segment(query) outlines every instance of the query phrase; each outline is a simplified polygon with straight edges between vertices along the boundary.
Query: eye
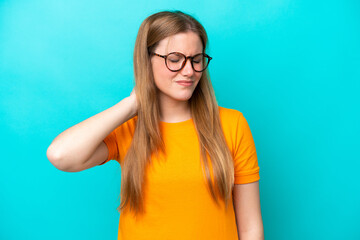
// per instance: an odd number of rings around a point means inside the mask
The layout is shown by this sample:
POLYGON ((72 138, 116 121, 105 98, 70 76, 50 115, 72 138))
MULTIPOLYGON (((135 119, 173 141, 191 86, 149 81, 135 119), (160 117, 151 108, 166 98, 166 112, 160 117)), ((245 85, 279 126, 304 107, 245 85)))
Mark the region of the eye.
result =
POLYGON ((168 54, 167 60, 173 63, 176 63, 180 61, 183 57, 180 55, 174 53, 169 55, 168 54))
POLYGON ((203 59, 203 55, 201 54, 196 56, 193 58, 193 63, 197 64, 202 63, 203 59))
POLYGON ((169 59, 170 62, 175 63, 179 62, 179 60, 177 59, 169 59))

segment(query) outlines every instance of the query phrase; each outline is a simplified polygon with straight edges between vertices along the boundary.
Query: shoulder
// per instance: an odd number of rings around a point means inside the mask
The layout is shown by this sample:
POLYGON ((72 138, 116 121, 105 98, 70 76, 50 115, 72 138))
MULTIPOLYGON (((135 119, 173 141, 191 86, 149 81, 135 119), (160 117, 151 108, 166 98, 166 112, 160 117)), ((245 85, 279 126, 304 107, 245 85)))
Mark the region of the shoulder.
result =
POLYGON ((134 133, 136 127, 137 117, 138 116, 134 116, 122 124, 118 126, 115 130, 116 134, 119 135, 124 135, 132 136, 134 133))
POLYGON ((243 136, 244 134, 248 134, 250 133, 249 126, 246 119, 241 111, 234 109, 219 107, 219 112, 221 124, 225 137, 234 141, 239 137, 237 136, 243 136))
POLYGON ((243 117, 243 113, 238 110, 234 109, 227 108, 219 106, 219 113, 222 124, 235 124, 238 122, 239 118, 243 117))

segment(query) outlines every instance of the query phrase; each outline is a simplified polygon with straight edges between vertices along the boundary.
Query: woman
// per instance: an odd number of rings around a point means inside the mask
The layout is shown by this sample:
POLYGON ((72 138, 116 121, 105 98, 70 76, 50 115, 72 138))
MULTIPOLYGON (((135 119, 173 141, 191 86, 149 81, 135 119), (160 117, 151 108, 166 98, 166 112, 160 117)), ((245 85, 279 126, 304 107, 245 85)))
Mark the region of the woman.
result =
POLYGON ((117 160, 122 168, 120 217, 118 239, 263 239, 263 228, 260 208, 259 191, 259 169, 254 142, 248 124, 240 111, 218 107, 207 70, 211 57, 206 54, 207 35, 202 25, 192 17, 179 11, 165 11, 151 15, 141 24, 135 44, 134 57, 135 87, 130 95, 112 107, 66 130, 57 137, 48 148, 47 155, 50 161, 60 170, 71 172, 81 171, 107 162, 112 159, 117 160))

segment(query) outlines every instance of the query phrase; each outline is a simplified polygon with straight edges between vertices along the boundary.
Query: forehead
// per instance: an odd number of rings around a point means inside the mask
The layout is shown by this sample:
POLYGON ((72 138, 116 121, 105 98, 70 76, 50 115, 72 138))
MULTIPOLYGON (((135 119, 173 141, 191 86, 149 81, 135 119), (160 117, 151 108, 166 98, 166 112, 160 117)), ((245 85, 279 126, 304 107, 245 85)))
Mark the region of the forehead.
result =
POLYGON ((202 52, 203 48, 202 42, 198 34, 190 31, 191 32, 180 33, 170 36, 160 41, 156 49, 157 53, 162 54, 167 54, 171 52, 180 52, 185 54, 186 55, 193 55, 202 52))

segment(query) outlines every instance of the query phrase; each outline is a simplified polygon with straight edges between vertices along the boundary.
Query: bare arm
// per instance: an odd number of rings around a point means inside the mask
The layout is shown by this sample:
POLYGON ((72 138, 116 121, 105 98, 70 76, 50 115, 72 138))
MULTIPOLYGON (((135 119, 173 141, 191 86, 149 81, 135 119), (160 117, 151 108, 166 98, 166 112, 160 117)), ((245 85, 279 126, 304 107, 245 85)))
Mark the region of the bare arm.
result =
POLYGON ((236 218, 238 233, 240 240, 264 240, 264 234, 262 218, 261 214, 259 190, 259 181, 251 183, 245 184, 235 184, 233 191, 233 201, 236 218))
POLYGON ((106 160, 108 152, 106 145, 103 141, 106 137, 111 132, 117 127, 131 118, 136 115, 137 107, 136 100, 136 96, 133 90, 130 96, 125 98, 115 105, 71 127, 60 134, 53 140, 47 150, 47 156, 49 160, 54 166, 63 171, 74 172, 83 170, 97 165, 106 160))

